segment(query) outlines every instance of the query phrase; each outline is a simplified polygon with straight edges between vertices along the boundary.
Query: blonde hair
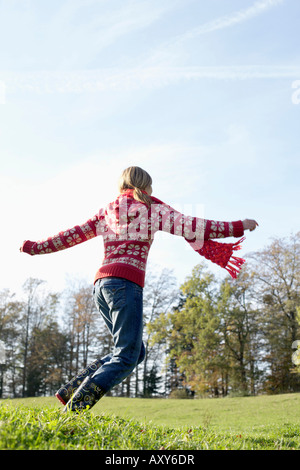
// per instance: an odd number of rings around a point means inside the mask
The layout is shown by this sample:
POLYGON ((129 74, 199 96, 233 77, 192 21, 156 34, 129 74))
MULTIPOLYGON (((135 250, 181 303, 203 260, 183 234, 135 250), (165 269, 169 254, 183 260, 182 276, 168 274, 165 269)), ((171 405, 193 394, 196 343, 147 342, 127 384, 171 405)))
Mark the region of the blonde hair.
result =
POLYGON ((150 207, 152 201, 151 196, 142 192, 147 188, 152 185, 152 179, 146 171, 139 167, 135 166, 132 166, 125 169, 122 174, 119 180, 119 191, 122 192, 128 189, 134 189, 133 195, 134 199, 143 203, 150 207))

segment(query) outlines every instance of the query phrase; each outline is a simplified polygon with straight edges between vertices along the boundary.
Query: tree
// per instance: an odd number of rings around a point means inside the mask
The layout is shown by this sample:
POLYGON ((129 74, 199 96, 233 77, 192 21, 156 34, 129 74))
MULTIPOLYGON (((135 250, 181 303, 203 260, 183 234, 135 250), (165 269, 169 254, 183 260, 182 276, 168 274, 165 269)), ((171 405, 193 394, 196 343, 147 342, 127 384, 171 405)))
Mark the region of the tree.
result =
POLYGON ((73 280, 65 293, 64 322, 63 332, 67 335, 69 344, 69 364, 67 370, 66 378, 70 379, 81 369, 86 367, 96 357, 103 356, 108 353, 108 348, 107 344, 111 342, 105 326, 96 307, 92 294, 92 286, 84 281, 77 281, 73 280))
MULTIPOLYGON (((178 296, 178 290, 176 286, 176 280, 169 269, 164 269, 160 272, 149 271, 147 275, 143 299, 144 323, 145 325, 144 332, 145 358, 142 364, 143 370, 143 397, 151 396, 158 391, 158 387, 161 380, 159 373, 162 363, 162 351, 158 346, 151 342, 152 332, 151 325, 160 314, 166 313, 177 300, 178 296)), ((136 367, 136 390, 138 390, 138 375, 139 369, 136 367)))
POLYGON ((22 387, 22 396, 37 396, 41 394, 46 394, 48 390, 54 391, 60 384, 60 379, 62 375, 62 365, 66 358, 66 341, 64 336, 59 332, 59 328, 56 320, 59 303, 59 294, 46 292, 36 291, 44 282, 36 279, 28 279, 25 285, 27 296, 27 301, 25 305, 25 310, 24 321, 26 326, 24 334, 22 337, 23 342, 24 360, 22 387))
POLYGON ((44 309, 43 307, 43 303, 38 303, 36 292, 39 286, 45 282, 38 279, 30 278, 24 283, 23 288, 26 295, 26 299, 24 303, 24 308, 22 317, 23 329, 22 327, 21 344, 23 361, 22 368, 23 366, 22 383, 22 395, 24 398, 27 394, 26 390, 27 372, 28 360, 29 342, 31 333, 34 327, 40 323, 44 309))
MULTIPOLYGON (((295 366, 295 367, 292 372, 296 374, 300 374, 300 340, 296 340, 292 345, 292 348, 297 350, 293 352, 292 357, 292 361, 295 366)), ((300 307, 297 307, 297 321, 300 327, 300 307)))
POLYGON ((261 339, 259 321, 260 317, 259 313, 251 303, 253 298, 252 285, 250 276, 244 268, 240 273, 237 279, 233 280, 226 279, 221 283, 219 293, 217 305, 217 310, 220 322, 219 327, 222 338, 222 355, 225 363, 226 373, 226 394, 229 387, 236 392, 238 391, 244 394, 256 394, 256 392, 261 374, 259 371, 261 339))
POLYGON ((300 379, 299 374, 295 374, 296 367, 291 360, 292 345, 299 337, 300 330, 297 320, 297 308, 300 304, 300 231, 296 234, 284 239, 275 238, 269 246, 251 255, 252 265, 252 279, 256 286, 257 298, 262 314, 262 328, 264 332, 265 342, 264 346, 265 352, 265 360, 268 365, 268 376, 264 388, 271 393, 294 392, 300 390, 300 379))
POLYGON ((35 396, 52 394, 61 386, 63 379, 63 372, 68 355, 67 337, 59 330, 58 322, 51 320, 41 327, 35 327, 31 333, 29 350, 27 382, 27 392, 28 396, 35 396))
POLYGON ((3 392, 6 391, 6 393, 11 392, 13 396, 16 396, 19 378, 19 370, 17 366, 19 348, 18 347, 20 336, 20 330, 19 326, 21 314, 23 307, 22 302, 18 301, 14 293, 11 293, 9 289, 3 289, 0 293, 0 339, 4 346, 6 359, 4 364, 2 366, 2 382, 3 386, 1 389, 1 398, 3 392), (10 387, 4 387, 8 383, 10 387), (4 376, 6 380, 4 382, 4 376))
POLYGON ((214 275, 208 271, 204 263, 198 265, 193 269, 192 274, 181 287, 181 289, 186 298, 183 308, 176 313, 173 336, 176 341, 171 351, 171 355, 175 355, 177 364, 179 368, 185 375, 185 383, 193 392, 204 393, 208 393, 214 396, 218 396, 221 377, 220 368, 221 363, 220 348, 220 336, 218 330, 219 320, 215 313, 216 281, 214 275))
POLYGON ((152 341, 159 344, 165 341, 168 354, 168 362, 172 372, 171 379, 175 387, 185 388, 190 392, 204 393, 208 392, 214 395, 218 393, 220 375, 220 355, 219 351, 220 337, 218 330, 219 319, 215 314, 215 296, 216 282, 214 276, 207 271, 204 263, 198 265, 193 269, 192 274, 181 287, 181 293, 184 297, 177 308, 170 312, 162 314, 156 319, 151 328, 153 334, 152 341))
POLYGON ((181 287, 181 296, 179 305, 170 312, 160 315, 151 326, 152 334, 152 341, 160 345, 165 344, 168 357, 168 368, 172 394, 175 389, 184 389, 190 393, 205 394, 216 397, 227 395, 229 391, 240 391, 244 394, 256 393, 261 378, 259 349, 261 345, 260 330, 257 311, 251 303, 252 295, 251 277, 244 270, 234 282, 226 280, 219 284, 214 277, 206 268, 204 264, 199 264, 193 269, 192 274, 181 287))

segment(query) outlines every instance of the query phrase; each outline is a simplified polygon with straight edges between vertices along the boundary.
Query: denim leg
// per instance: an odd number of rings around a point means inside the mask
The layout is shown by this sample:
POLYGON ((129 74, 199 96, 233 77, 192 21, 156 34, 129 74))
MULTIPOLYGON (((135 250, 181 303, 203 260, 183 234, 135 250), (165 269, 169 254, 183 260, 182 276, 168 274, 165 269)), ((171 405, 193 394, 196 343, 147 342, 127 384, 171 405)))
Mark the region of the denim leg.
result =
POLYGON ((94 297, 96 305, 104 320, 113 338, 114 344, 114 349, 112 355, 106 355, 104 364, 96 371, 92 377, 94 382, 106 392, 125 379, 144 358, 145 354, 145 349, 142 341, 143 325, 143 289, 133 282, 120 278, 111 278, 103 278, 96 283, 94 291, 94 297))

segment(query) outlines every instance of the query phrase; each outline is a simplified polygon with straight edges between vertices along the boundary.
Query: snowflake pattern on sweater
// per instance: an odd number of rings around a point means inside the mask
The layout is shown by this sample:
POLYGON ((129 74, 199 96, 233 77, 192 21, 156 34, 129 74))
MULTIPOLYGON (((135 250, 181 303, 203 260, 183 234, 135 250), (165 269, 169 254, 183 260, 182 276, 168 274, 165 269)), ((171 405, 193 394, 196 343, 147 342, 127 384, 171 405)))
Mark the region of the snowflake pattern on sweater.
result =
POLYGON ((122 277, 137 283, 144 287, 145 273, 149 251, 156 233, 160 231, 183 237, 195 251, 199 252, 205 240, 242 236, 244 232, 242 221, 230 222, 208 220, 185 215, 156 198, 152 197, 152 203, 150 208, 133 198, 133 190, 127 190, 118 196, 116 200, 110 203, 104 208, 100 209, 98 213, 82 224, 61 232, 44 240, 33 242, 28 240, 23 243, 23 251, 31 255, 52 253, 69 248, 101 235, 104 242, 104 258, 100 267, 95 276, 94 282, 100 278, 111 276, 122 277))

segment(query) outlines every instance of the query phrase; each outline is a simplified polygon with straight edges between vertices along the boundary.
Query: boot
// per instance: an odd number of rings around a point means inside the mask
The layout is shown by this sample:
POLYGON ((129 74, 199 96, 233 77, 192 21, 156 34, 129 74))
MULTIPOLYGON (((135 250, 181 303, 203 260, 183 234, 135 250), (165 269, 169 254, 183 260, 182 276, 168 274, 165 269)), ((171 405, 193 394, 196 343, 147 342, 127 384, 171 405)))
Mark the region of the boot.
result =
POLYGON ((65 412, 70 411, 74 411, 79 412, 91 408, 102 398, 106 391, 103 390, 93 382, 92 378, 86 377, 77 390, 68 402, 63 411, 65 412))
POLYGON ((55 395, 62 404, 66 405, 72 396, 85 378, 93 374, 103 363, 99 358, 90 364, 84 369, 80 371, 78 375, 72 378, 66 385, 62 387, 57 391, 55 395))

